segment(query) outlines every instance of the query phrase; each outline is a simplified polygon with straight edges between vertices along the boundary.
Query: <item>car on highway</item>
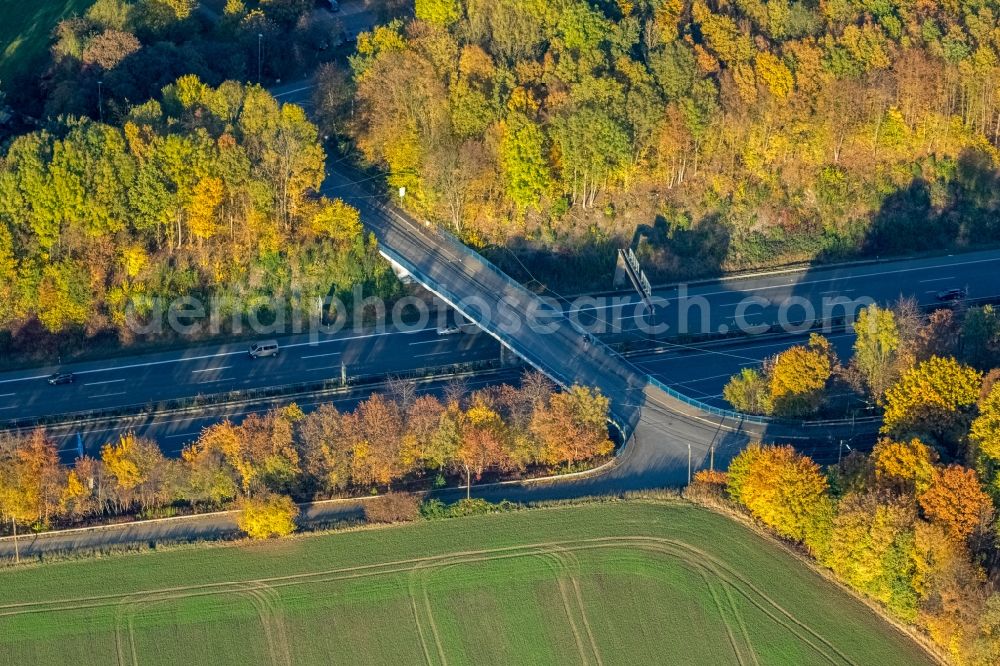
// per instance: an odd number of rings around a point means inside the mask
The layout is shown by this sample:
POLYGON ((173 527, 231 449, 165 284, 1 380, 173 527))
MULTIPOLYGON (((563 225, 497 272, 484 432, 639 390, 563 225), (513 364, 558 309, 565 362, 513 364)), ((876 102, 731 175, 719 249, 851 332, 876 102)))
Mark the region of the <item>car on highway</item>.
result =
POLYGON ((75 377, 72 373, 64 372, 54 373, 47 378, 47 382, 53 386, 73 383, 75 381, 75 377))
POLYGON ((279 355, 280 350, 277 341, 271 340, 253 343, 249 348, 248 351, 249 356, 253 359, 268 357, 275 357, 279 355))
POLYGON ((967 295, 966 289, 955 288, 939 291, 936 295, 937 301, 947 302, 960 300, 967 295))
POLYGON ((458 334, 462 331, 461 327, 457 325, 450 326, 442 326, 437 329, 437 334, 441 336, 452 335, 458 334))

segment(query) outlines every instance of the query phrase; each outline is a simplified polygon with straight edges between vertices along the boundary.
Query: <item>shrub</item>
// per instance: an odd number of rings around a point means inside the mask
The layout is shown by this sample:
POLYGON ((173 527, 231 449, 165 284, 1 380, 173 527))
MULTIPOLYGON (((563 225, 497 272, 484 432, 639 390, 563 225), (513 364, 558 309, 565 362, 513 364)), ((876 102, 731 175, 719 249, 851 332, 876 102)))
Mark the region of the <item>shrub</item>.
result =
POLYGON ((422 506, 417 495, 402 493, 389 493, 375 499, 367 501, 364 506, 365 521, 373 523, 388 523, 411 522, 421 517, 422 511, 422 506))
POLYGON ((483 499, 476 498, 472 499, 463 499, 451 505, 447 505, 439 499, 426 500, 420 507, 420 513, 425 519, 430 520, 509 512, 521 509, 521 505, 505 500, 498 503, 492 503, 483 499))
POLYGON ((727 474, 716 470, 700 470, 694 474, 693 482, 684 489, 684 497, 693 501, 713 505, 727 505, 726 485, 728 480, 727 474))
POLYGON ((288 535, 295 531, 296 527, 295 521, 299 512, 298 506, 287 496, 271 494, 266 494, 244 499, 239 504, 240 514, 238 521, 238 527, 252 539, 263 539, 288 535))

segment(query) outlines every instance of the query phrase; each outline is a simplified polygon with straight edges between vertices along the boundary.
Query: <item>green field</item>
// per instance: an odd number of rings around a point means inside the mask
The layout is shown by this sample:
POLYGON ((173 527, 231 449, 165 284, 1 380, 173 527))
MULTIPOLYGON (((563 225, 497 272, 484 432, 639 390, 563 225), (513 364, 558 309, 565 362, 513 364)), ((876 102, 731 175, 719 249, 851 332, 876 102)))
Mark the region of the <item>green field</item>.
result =
POLYGON ((52 31, 59 21, 73 14, 81 14, 92 4, 94 0, 0 0, 0 89, 16 74, 23 73, 25 69, 35 64, 48 48, 52 31))
POLYGON ((267 543, 191 549, 58 563, 0 573, 0 663, 33 664, 223 664, 361 664, 851 664, 908 665, 933 663, 915 644, 777 546, 728 519, 686 504, 633 501, 553 508, 297 538, 267 543))

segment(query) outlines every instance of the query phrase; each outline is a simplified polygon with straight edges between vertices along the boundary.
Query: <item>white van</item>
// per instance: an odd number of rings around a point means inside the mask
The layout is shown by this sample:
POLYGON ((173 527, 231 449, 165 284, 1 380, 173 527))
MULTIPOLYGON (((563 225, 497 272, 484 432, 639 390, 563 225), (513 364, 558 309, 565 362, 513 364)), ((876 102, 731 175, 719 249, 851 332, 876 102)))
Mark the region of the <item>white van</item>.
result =
POLYGON ((253 343, 248 351, 250 357, 254 359, 265 357, 278 356, 279 352, 279 346, 277 341, 271 340, 253 343))

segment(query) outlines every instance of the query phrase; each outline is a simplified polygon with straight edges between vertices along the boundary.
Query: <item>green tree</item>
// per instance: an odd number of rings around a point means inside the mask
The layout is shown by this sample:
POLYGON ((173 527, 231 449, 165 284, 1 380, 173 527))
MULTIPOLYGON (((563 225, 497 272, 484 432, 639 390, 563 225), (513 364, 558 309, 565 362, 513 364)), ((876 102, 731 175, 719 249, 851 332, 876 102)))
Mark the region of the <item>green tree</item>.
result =
POLYGON ((858 591, 885 604, 894 615, 908 621, 916 620, 918 597, 914 588, 915 564, 915 541, 914 526, 916 518, 912 500, 904 497, 886 497, 873 492, 857 495, 849 495, 839 503, 833 523, 829 551, 823 561, 839 578, 858 591))
POLYGON ((459 0, 416 0, 415 9, 415 14, 417 18, 443 27, 449 26, 455 23, 462 16, 462 6, 459 0))
POLYGON ((769 414, 772 410, 769 383, 760 371, 752 368, 743 368, 738 375, 734 375, 723 389, 723 396, 730 405, 738 411, 750 414, 769 414))
POLYGON ((60 332, 71 326, 84 324, 92 313, 93 299, 88 272, 81 263, 71 260, 64 260, 46 265, 43 269, 42 278, 37 291, 36 310, 39 320, 49 331, 60 332))
POLYGON ((545 139, 542 131, 538 124, 522 114, 512 113, 502 126, 502 135, 500 143, 500 160, 505 179, 508 196, 521 210, 538 206, 542 196, 550 190, 552 183, 549 167, 544 155, 545 139))
POLYGON ((985 369, 992 367, 996 362, 1000 348, 1000 316, 992 305, 986 305, 979 308, 973 308, 967 313, 961 329, 961 345, 964 358, 974 367, 985 369))
POLYGON ((885 392, 896 380, 900 371, 899 362, 899 353, 901 338, 892 310, 881 308, 877 305, 873 304, 860 311, 854 326, 855 336, 853 363, 861 373, 872 396, 880 403, 885 392))
POLYGON ((554 134, 563 158, 563 179, 571 189, 573 203, 580 202, 584 208, 592 206, 599 190, 615 172, 621 169, 628 163, 631 151, 629 137, 621 124, 606 111, 588 106, 574 112, 557 122, 554 128, 554 134))

